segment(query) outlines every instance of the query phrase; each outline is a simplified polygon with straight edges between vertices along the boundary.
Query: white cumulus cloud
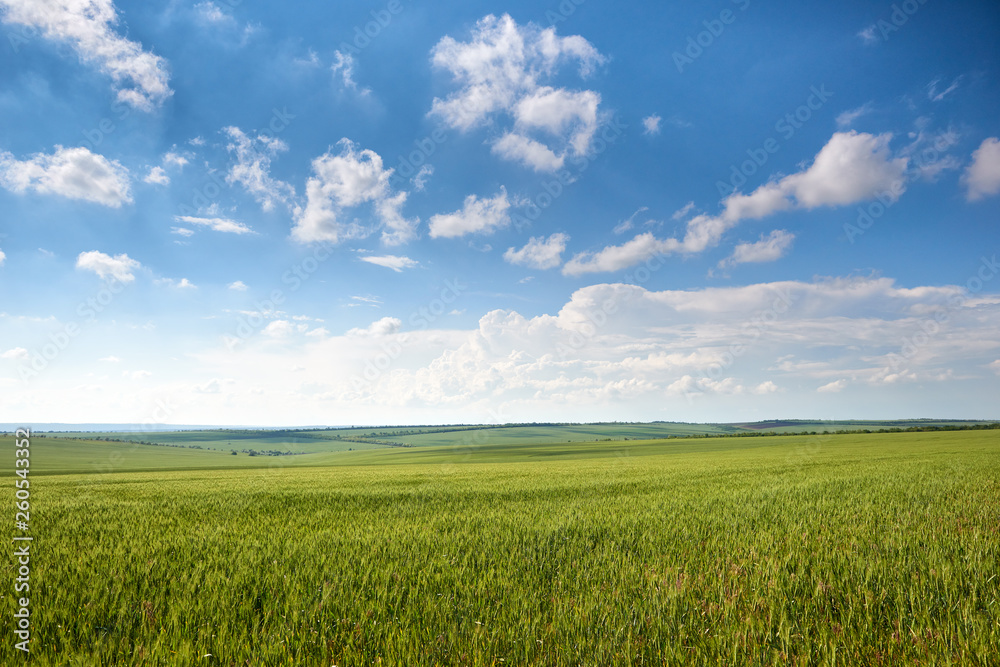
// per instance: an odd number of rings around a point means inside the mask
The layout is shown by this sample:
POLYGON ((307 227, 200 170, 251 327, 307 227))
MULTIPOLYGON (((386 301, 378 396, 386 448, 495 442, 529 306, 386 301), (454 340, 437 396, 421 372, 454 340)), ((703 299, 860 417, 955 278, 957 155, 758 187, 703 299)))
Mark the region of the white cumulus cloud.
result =
POLYGON ((177 289, 197 289, 197 286, 190 282, 186 277, 178 281, 170 278, 161 278, 154 280, 154 284, 159 285, 163 285, 177 289))
POLYGON ((599 94, 592 91, 571 91, 543 86, 522 98, 517 104, 514 110, 516 125, 520 128, 540 129, 555 137, 567 136, 571 152, 576 155, 581 155, 587 153, 592 138, 598 126, 598 108, 601 99, 599 94))
POLYGON ((163 162, 165 165, 176 166, 177 168, 182 170, 184 166, 188 164, 188 159, 180 154, 170 151, 163 155, 163 162))
POLYGON ((746 263, 755 263, 772 262, 780 259, 791 246, 796 236, 784 230, 774 230, 767 236, 762 235, 759 241, 751 243, 741 243, 736 246, 732 255, 719 263, 719 267, 729 267, 746 263))
POLYGON ((120 254, 113 256, 97 251, 81 252, 77 259, 76 268, 93 272, 103 279, 112 278, 120 282, 127 283, 134 281, 133 270, 141 268, 141 264, 126 254, 120 254))
POLYGON ((905 175, 908 159, 904 157, 893 157, 888 146, 891 134, 875 135, 852 131, 835 133, 815 157, 811 165, 804 170, 764 184, 747 195, 737 191, 723 200, 723 211, 717 215, 700 214, 689 220, 684 238, 657 239, 650 233, 641 234, 625 244, 607 247, 600 251, 579 253, 564 266, 563 272, 568 275, 621 270, 658 255, 699 253, 718 244, 724 233, 744 220, 759 219, 787 210, 847 205, 879 196, 895 201, 905 190, 905 175))
POLYGON ((576 62, 580 77, 589 76, 593 68, 607 60, 582 36, 559 37, 553 27, 543 29, 533 24, 518 25, 508 14, 498 17, 490 14, 477 22, 469 41, 461 42, 449 36, 442 38, 431 52, 433 65, 451 74, 458 89, 445 99, 434 98, 431 113, 441 117, 449 126, 464 131, 503 119, 509 125, 493 151, 504 159, 516 160, 539 171, 550 171, 560 168, 566 154, 583 154, 589 151, 594 133, 601 123, 600 94, 589 90, 571 90, 548 85, 564 63, 576 62))
POLYGON ((274 338, 283 338, 291 335, 296 332, 296 327, 290 322, 286 320, 274 320, 267 325, 261 332, 265 335, 274 338))
POLYGON ((979 148, 972 154, 972 162, 966 170, 963 179, 967 189, 967 200, 974 201, 997 194, 1000 190, 1000 139, 992 137, 983 141, 979 148))
POLYGON ((366 365, 387 350, 385 336, 400 335, 392 318, 374 327, 366 320, 352 335, 312 336, 291 328, 282 354, 275 354, 273 341, 261 335, 232 351, 221 346, 198 355, 205 377, 232 377, 242 386, 267 386, 264 395, 247 407, 247 421, 260 409, 305 409, 297 420, 313 424, 331 409, 341 409, 353 419, 374 423, 388 411, 412 421, 432 413, 441 422, 457 422, 493 410, 512 420, 590 421, 656 413, 670 419, 710 420, 708 414, 732 414, 751 409, 762 414, 809 411, 820 396, 829 412, 885 400, 885 383, 924 382, 948 405, 967 408, 967 395, 950 396, 963 385, 947 375, 979 378, 996 359, 1000 343, 1000 303, 980 296, 962 300, 967 291, 961 286, 900 286, 890 279, 853 277, 781 282, 701 289, 652 291, 630 284, 596 284, 577 289, 561 307, 529 317, 508 309, 464 314, 461 321, 446 317, 413 328, 384 374, 365 374, 366 365), (903 342, 924 329, 935 312, 946 312, 949 322, 910 351, 902 351, 903 342), (842 393, 816 393, 818 387, 845 380, 842 393), (289 378, 289 366, 307 369, 289 378))
POLYGON ((506 227, 510 221, 509 210, 511 205, 505 188, 501 187, 500 191, 491 198, 480 198, 475 195, 467 196, 461 209, 452 213, 433 215, 430 220, 430 237, 435 238, 453 238, 474 233, 489 234, 500 228, 506 227))
POLYGON ((815 158, 812 165, 806 171, 786 177, 777 183, 779 189, 788 197, 793 198, 799 207, 809 209, 821 206, 832 206, 845 205, 872 198, 881 193, 891 192, 903 177, 907 164, 907 158, 893 158, 888 145, 893 135, 888 134, 876 135, 851 131, 846 133, 835 133, 815 158))
POLYGON ((564 165, 565 157, 557 155, 546 145, 538 141, 514 132, 509 132, 494 143, 492 147, 492 152, 505 159, 512 161, 517 161, 537 171, 544 172, 552 172, 558 170, 564 165))
POLYGON ((759 395, 765 395, 778 392, 781 389, 772 381, 768 380, 757 385, 751 389, 751 393, 759 395))
POLYGON ((147 184, 167 185, 170 183, 170 179, 163 168, 158 166, 154 166, 150 170, 146 177, 142 180, 147 184))
POLYGON ((119 16, 113 0, 0 0, 3 23, 36 27, 45 38, 69 44, 83 62, 94 66, 111 78, 118 100, 140 110, 150 111, 172 94, 165 60, 143 49, 142 45, 119 34, 119 16))
POLYGON ((563 233, 555 233, 547 239, 540 237, 532 237, 525 246, 518 250, 512 247, 505 252, 504 259, 510 263, 538 269, 549 269, 558 266, 561 262, 561 254, 565 249, 569 236, 563 233))
POLYGON ((845 379, 840 379, 821 386, 817 389, 817 392, 824 393, 840 393, 848 384, 845 379))
POLYGON ((419 219, 404 217, 401 212, 408 196, 407 191, 393 192, 390 185, 393 169, 384 167, 382 157, 370 149, 359 150, 353 142, 345 138, 338 142, 341 151, 335 155, 330 151, 312 161, 313 176, 306 181, 306 206, 296 208, 292 237, 301 242, 336 242, 365 235, 365 229, 348 216, 347 211, 366 203, 373 204, 375 215, 382 225, 382 241, 388 245, 397 245, 414 239, 419 219))
POLYGON ((607 247, 595 253, 579 253, 566 263, 562 270, 565 275, 575 276, 595 272, 610 272, 622 270, 648 260, 657 255, 671 253, 680 246, 675 239, 659 240, 650 232, 646 232, 621 245, 607 247))
POLYGON ((642 119, 644 130, 644 134, 649 135, 658 135, 661 131, 661 127, 662 117, 655 114, 642 119))
POLYGON ((389 317, 384 317, 372 323, 368 327, 350 329, 347 333, 348 336, 360 337, 379 336, 391 335, 399 332, 402 326, 402 321, 397 318, 389 317))
POLYGON ((217 24, 233 22, 233 18, 221 10, 221 8, 213 2, 208 1, 198 3, 194 8, 198 15, 204 22, 217 24))
POLYGON ((128 171, 117 161, 110 161, 100 154, 93 153, 85 147, 67 148, 57 145, 54 152, 49 155, 38 153, 25 160, 18 160, 10 153, 0 151, 0 185, 13 192, 22 193, 30 190, 44 194, 53 194, 72 199, 88 201, 115 208, 132 201, 130 191, 128 171))

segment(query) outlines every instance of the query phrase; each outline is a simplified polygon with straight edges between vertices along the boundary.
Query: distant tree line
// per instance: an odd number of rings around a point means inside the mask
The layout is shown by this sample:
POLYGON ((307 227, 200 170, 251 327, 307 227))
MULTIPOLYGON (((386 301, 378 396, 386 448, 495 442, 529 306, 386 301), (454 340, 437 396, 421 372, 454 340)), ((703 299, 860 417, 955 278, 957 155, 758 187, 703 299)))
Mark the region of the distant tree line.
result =
MULTIPOLYGON (((834 431, 824 431, 823 434, 832 435, 846 435, 863 433, 867 434, 878 433, 900 433, 973 430, 993 430, 1000 429, 1000 423, 985 423, 981 424, 962 424, 926 425, 907 427, 894 427, 874 429, 842 429, 834 431)), ((775 436, 802 436, 819 435, 820 433, 814 430, 803 430, 792 432, 758 431, 751 431, 731 433, 714 433, 668 436, 672 438, 729 438, 775 436)))
MULTIPOLYGON (((190 444, 164 443, 149 441, 129 439, 115 438, 104 436, 96 437, 77 437, 59 438, 67 440, 77 440, 111 442, 146 445, 150 446, 193 449, 209 451, 213 449, 197 444, 190 444)), ((250 456, 286 456, 300 454, 304 452, 296 452, 276 450, 265 450, 243 449, 238 450, 250 456)), ((229 452, 233 455, 237 454, 236 449, 229 452)))

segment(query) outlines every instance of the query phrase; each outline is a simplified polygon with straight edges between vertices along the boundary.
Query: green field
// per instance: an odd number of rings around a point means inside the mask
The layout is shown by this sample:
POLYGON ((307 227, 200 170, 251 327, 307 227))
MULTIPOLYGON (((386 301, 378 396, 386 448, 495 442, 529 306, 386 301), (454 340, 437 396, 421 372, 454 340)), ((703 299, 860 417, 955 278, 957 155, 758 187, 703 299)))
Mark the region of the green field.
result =
MULTIPOLYGON (((557 443, 468 438, 457 446, 386 449, 274 457, 233 456, 210 451, 38 438, 32 443, 32 663, 43 665, 823 665, 996 665, 1000 636, 1000 431, 980 431, 557 443)), ((14 610, 12 568, 0 583, 8 620, 14 610)), ((0 664, 21 664, 10 637, 0 645, 0 664)), ((13 480, 7 475, 3 491, 13 503, 13 480)))
POLYGON ((590 441, 652 439, 701 435, 717 436, 747 434, 853 431, 935 426, 968 426, 985 422, 951 420, 841 421, 778 420, 754 423, 712 424, 668 422, 631 423, 558 424, 381 427, 312 429, 211 429, 188 431, 159 431, 136 433, 106 432, 58 432, 45 434, 49 437, 91 440, 95 438, 214 450, 247 454, 251 451, 290 454, 301 454, 389 448, 396 446, 425 447, 460 447, 487 442, 497 445, 577 443, 590 441))
POLYGON ((521 443, 546 444, 614 439, 660 438, 707 434, 720 435, 745 430, 723 425, 663 423, 648 424, 587 424, 500 426, 444 426, 269 430, 216 429, 192 431, 170 431, 138 433, 96 432, 58 432, 45 435, 55 438, 92 440, 96 438, 149 443, 179 447, 198 448, 245 454, 249 450, 300 454, 304 453, 337 452, 364 449, 386 449, 394 446, 462 446, 472 441, 499 444, 514 444, 521 443))

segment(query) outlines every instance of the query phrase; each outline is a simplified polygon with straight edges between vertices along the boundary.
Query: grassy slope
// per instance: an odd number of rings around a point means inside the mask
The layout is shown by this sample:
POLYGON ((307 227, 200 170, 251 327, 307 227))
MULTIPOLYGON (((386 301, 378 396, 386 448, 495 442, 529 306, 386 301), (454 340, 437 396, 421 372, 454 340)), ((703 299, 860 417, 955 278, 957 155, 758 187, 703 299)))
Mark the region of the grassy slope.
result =
POLYGON ((134 441, 146 441, 161 444, 197 445, 204 448, 224 451, 252 449, 309 453, 381 448, 377 445, 337 438, 364 438, 423 446, 463 445, 471 440, 481 441, 484 436, 494 442, 527 442, 544 443, 575 442, 607 438, 649 438, 709 433, 726 433, 735 430, 729 427, 695 424, 600 424, 596 425, 537 426, 473 429, 457 427, 425 427, 268 431, 215 430, 138 433, 53 433, 47 437, 92 439, 98 437, 134 441))
MULTIPOLYGON (((1000 638, 1000 539, 997 520, 1000 432, 966 432, 637 442, 534 448, 489 443, 465 453, 445 448, 327 455, 334 467, 112 474, 91 485, 75 475, 35 476, 32 488, 37 560, 33 560, 36 662, 127 664, 361 664, 405 665, 602 664, 826 664, 965 664, 990 665, 1000 638)), ((11 641, 0 644, 0 664, 12 660, 11 641)), ((0 590, 12 590, 7 569, 0 590)))
MULTIPOLYGON (((187 470, 233 468, 260 468, 272 466, 300 466, 314 464, 317 455, 266 457, 234 456, 217 451, 142 445, 131 443, 101 442, 41 437, 31 437, 30 475, 85 473, 96 474, 164 470, 187 470)), ((13 437, 0 437, 0 448, 5 452, 13 452, 13 437)), ((9 465, 0 467, 0 477, 11 477, 14 473, 12 457, 9 465)))
POLYGON ((964 420, 934 420, 921 419, 917 420, 861 420, 827 421, 782 420, 748 423, 738 423, 730 425, 738 430, 761 431, 780 433, 796 433, 804 431, 829 432, 841 430, 857 431, 928 426, 947 426, 970 425, 978 423, 990 423, 964 420))
POLYGON ((493 444, 541 444, 574 443, 608 439, 617 440, 651 439, 705 434, 758 433, 764 430, 779 433, 811 431, 855 430, 966 423, 917 420, 902 421, 854 421, 846 422, 780 421, 749 424, 698 424, 676 423, 545 425, 486 428, 448 427, 399 427, 322 430, 284 430, 278 431, 218 430, 138 433, 49 433, 48 437, 92 439, 96 437, 184 446, 195 445, 207 449, 228 452, 234 449, 242 452, 249 449, 301 453, 337 452, 352 450, 387 449, 385 443, 402 443, 416 447, 473 446, 487 441, 493 444), (357 442, 368 438, 373 442, 357 442))
MULTIPOLYGON (((834 442, 844 445, 872 442, 871 436, 860 434, 739 438, 673 438, 669 439, 555 442, 522 437, 520 432, 531 429, 482 429, 462 432, 462 437, 440 438, 444 445, 427 445, 413 448, 361 447, 354 451, 326 451, 290 456, 235 456, 213 450, 44 437, 32 438, 32 474, 58 474, 242 468, 285 468, 341 466, 526 462, 553 459, 617 458, 666 454, 704 453, 775 447, 806 451, 834 442)), ((966 432, 881 434, 880 448, 896 442, 959 442, 966 432)), ((11 448, 14 441, 9 437, 0 437, 0 447, 11 448)), ((14 468, 0 468, 0 477, 11 477, 14 468)), ((985 437, 1000 438, 1000 431, 991 431, 985 437)))
POLYGON ((136 442, 150 442, 163 445, 178 445, 184 447, 195 445, 207 449, 228 453, 232 450, 242 451, 252 449, 260 451, 269 450, 296 453, 311 453, 373 448, 377 445, 337 440, 329 437, 323 432, 295 431, 264 432, 260 431, 227 431, 208 430, 200 431, 155 432, 145 433, 57 433, 45 434, 50 438, 91 440, 95 438, 112 438, 118 440, 136 442))

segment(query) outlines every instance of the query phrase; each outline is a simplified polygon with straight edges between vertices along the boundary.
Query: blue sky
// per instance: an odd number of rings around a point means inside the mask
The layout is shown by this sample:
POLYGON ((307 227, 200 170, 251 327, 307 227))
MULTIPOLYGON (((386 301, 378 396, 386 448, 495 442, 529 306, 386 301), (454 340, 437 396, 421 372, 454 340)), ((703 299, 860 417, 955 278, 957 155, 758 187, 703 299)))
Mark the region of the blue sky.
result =
POLYGON ((0 396, 0 421, 149 422, 259 425, 623 420, 734 421, 774 418, 994 417, 1000 370, 1000 228, 1000 88, 997 84, 1000 8, 985 2, 700 3, 508 2, 354 2, 281 4, 251 2, 0 1, 0 396))

